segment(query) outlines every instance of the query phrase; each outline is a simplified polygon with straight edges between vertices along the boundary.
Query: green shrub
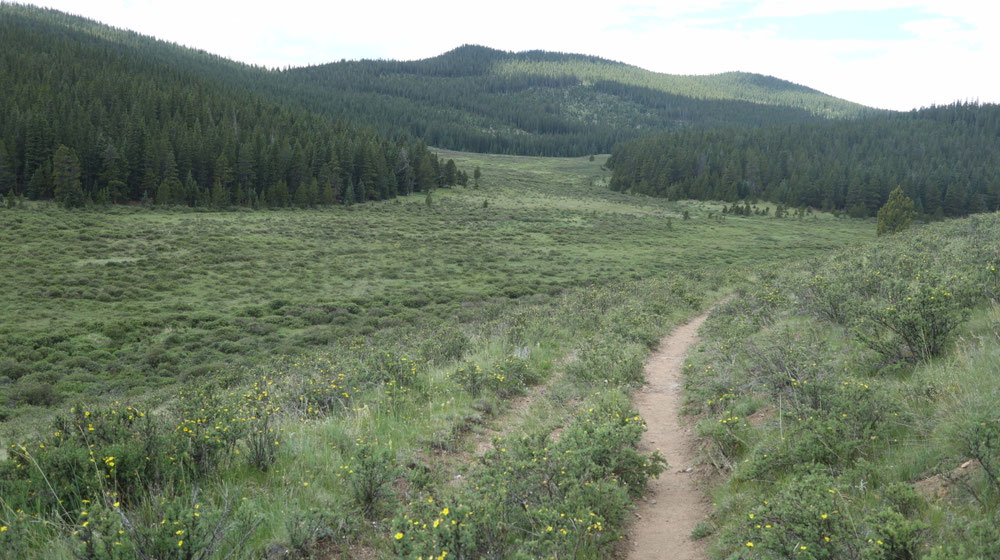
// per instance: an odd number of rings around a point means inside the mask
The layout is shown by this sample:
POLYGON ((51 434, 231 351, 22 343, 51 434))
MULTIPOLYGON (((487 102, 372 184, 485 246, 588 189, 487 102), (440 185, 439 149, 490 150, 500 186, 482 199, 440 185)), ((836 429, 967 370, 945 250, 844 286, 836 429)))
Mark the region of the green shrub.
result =
POLYGON ((317 374, 305 376, 301 383, 294 391, 297 400, 295 404, 303 415, 324 416, 349 410, 352 396, 357 390, 353 379, 343 372, 335 372, 331 365, 330 369, 321 368, 317 374))
POLYGON ((243 554, 246 541, 254 532, 258 523, 235 511, 231 498, 219 508, 199 501, 198 494, 195 490, 189 496, 167 495, 151 497, 138 507, 126 508, 111 495, 103 495, 84 504, 78 513, 74 534, 79 542, 75 557, 85 560, 123 560, 135 558, 152 558, 168 560, 207 560, 211 558, 239 558, 243 554))
POLYGON ((690 538, 693 540, 700 540, 713 534, 716 530, 708 523, 701 520, 692 531, 690 538))
POLYGON ((449 378, 453 379, 467 392, 474 397, 478 397, 485 392, 503 399, 523 394, 526 387, 536 384, 540 381, 540 375, 532 370, 527 359, 512 355, 508 356, 492 364, 488 369, 484 369, 474 362, 467 362, 449 374, 449 378))
POLYGON ((778 493, 748 510, 743 522, 743 533, 744 543, 741 547, 753 558, 806 558, 816 560, 851 558, 850 520, 842 513, 846 505, 842 498, 842 490, 833 478, 812 467, 807 466, 800 469, 778 493))
POLYGON ((924 557, 928 560, 950 560, 987 559, 1000 558, 1000 518, 995 510, 984 512, 955 527, 955 535, 949 535, 948 542, 936 546, 932 546, 924 557))
POLYGON ((470 337, 460 329, 452 327, 442 327, 425 338, 420 344, 419 354, 422 360, 436 364, 443 364, 461 358, 470 346, 470 337))
POLYGON ((450 378, 455 381, 468 393, 474 397, 480 396, 488 384, 487 375, 478 364, 471 362, 467 362, 448 375, 450 378))
POLYGON ((144 413, 131 407, 121 407, 94 411, 74 410, 71 417, 56 417, 49 436, 29 445, 25 444, 14 446, 10 458, 16 476, 6 481, 10 488, 17 488, 33 507, 44 509, 63 507, 70 509, 77 507, 85 497, 99 495, 106 490, 115 493, 123 503, 131 503, 139 499, 147 488, 179 478, 178 450, 161 427, 144 413), (60 482, 52 486, 52 479, 60 482))
POLYGON ((926 501, 917 492, 913 485, 905 482, 892 482, 883 490, 883 497, 887 504, 895 510, 905 516, 913 516, 920 513, 926 509, 926 501))
POLYGON ((587 342, 579 351, 578 360, 567 365, 566 372, 573 379, 584 382, 607 382, 619 386, 638 386, 644 382, 643 368, 646 349, 634 343, 629 344, 618 339, 599 336, 587 342))
POLYGON ((852 285, 847 279, 834 271, 828 276, 816 274, 810 280, 806 282, 799 294, 799 299, 820 317, 841 325, 846 325, 849 317, 852 285))
POLYGON ((258 470, 264 472, 268 471, 277 458, 280 442, 279 438, 274 429, 270 424, 271 414, 265 414, 252 418, 246 436, 246 457, 249 465, 258 470))
POLYGON ((969 291, 962 281, 954 279, 948 282, 931 280, 925 277, 912 281, 899 278, 885 279, 885 296, 861 304, 854 310, 855 317, 850 330, 859 341, 889 361, 902 360, 906 361, 925 360, 938 355, 943 349, 951 332, 968 317, 969 291))
MULTIPOLYGON (((996 255, 991 260, 992 262, 981 268, 981 275, 979 283, 982 287, 982 294, 993 302, 1000 302, 1000 255, 996 255)), ((999 254, 1000 249, 995 249, 999 254)))
POLYGON ((394 456, 389 449, 370 443, 359 440, 353 449, 347 464, 342 466, 342 475, 346 482, 349 493, 354 503, 365 518, 374 519, 380 515, 390 494, 390 483, 397 477, 399 469, 394 456))
POLYGON ((24 378, 15 384, 10 396, 13 402, 20 402, 28 405, 37 406, 52 406, 61 400, 55 390, 52 384, 43 381, 31 380, 24 378))
POLYGON ((994 414, 978 416, 970 421, 960 434, 965 453, 975 459, 982 467, 986 480, 995 492, 1000 492, 1000 415, 994 414))
POLYGON ((6 377, 12 380, 17 380, 30 372, 29 368, 23 364, 11 358, 0 359, 0 377, 6 377))
POLYGON ((776 284, 774 275, 767 273, 749 288, 738 291, 732 299, 713 308, 711 316, 705 327, 705 335, 714 338, 725 339, 729 338, 738 339, 744 338, 773 323, 779 309, 788 304, 788 296, 782 287, 776 284))
POLYGON ((523 394, 526 387, 532 386, 538 383, 541 379, 540 373, 531 368, 527 358, 514 355, 509 355, 494 363, 488 373, 488 388, 500 398, 507 398, 523 394))
POLYGON ((474 482, 460 486, 453 495, 421 498, 406 506, 392 521, 397 555, 408 558, 446 556, 450 558, 535 558, 566 554, 599 557, 618 541, 632 498, 641 494, 647 479, 662 472, 666 462, 658 454, 642 455, 634 449, 645 427, 623 395, 613 392, 599 397, 578 415, 555 444, 544 434, 509 440, 496 439, 493 450, 483 457, 474 482))
POLYGON ((919 557, 922 535, 929 525, 919 520, 909 519, 899 512, 890 507, 873 515, 865 517, 864 523, 870 528, 871 533, 859 557, 865 560, 913 560, 919 557))
POLYGON ((314 508, 304 511, 297 511, 285 520, 285 527, 288 537, 288 546, 293 558, 311 558, 330 553, 331 548, 343 557, 347 554, 345 543, 355 542, 362 531, 364 523, 355 516, 348 516, 331 505, 330 509, 314 508))
POLYGON ((406 355, 396 355, 391 352, 384 351, 374 348, 370 348, 365 352, 361 354, 359 368, 360 381, 369 383, 390 385, 400 388, 413 388, 423 383, 423 377, 418 374, 423 371, 424 365, 406 355))
POLYGON ((736 415, 732 415, 730 411, 725 411, 725 417, 716 419, 706 418, 699 421, 696 427, 696 434, 701 438, 706 438, 712 443, 712 455, 716 462, 721 462, 730 469, 747 449, 750 427, 745 418, 736 415))

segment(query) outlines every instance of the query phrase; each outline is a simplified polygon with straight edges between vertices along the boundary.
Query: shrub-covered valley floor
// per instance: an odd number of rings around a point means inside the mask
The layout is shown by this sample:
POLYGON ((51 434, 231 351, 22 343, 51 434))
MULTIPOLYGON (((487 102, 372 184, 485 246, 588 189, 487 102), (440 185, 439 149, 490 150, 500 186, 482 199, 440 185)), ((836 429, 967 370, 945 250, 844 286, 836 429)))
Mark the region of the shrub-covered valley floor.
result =
MULTIPOLYGON (((751 267, 779 268, 873 238, 874 223, 814 214, 791 218, 721 216, 719 205, 653 199, 608 192, 601 161, 451 154, 462 168, 482 167, 482 186, 433 191, 429 205, 424 196, 344 208, 243 212, 198 212, 187 209, 127 207, 70 211, 38 204, 0 212, 0 305, 5 311, 0 318, 0 547, 13 558, 334 558, 395 556, 413 558, 603 558, 615 553, 633 501, 664 464, 659 456, 636 451, 644 423, 632 407, 629 393, 641 384, 643 360, 664 334, 744 282, 751 267)), ((964 325, 990 323, 985 310, 964 325)))

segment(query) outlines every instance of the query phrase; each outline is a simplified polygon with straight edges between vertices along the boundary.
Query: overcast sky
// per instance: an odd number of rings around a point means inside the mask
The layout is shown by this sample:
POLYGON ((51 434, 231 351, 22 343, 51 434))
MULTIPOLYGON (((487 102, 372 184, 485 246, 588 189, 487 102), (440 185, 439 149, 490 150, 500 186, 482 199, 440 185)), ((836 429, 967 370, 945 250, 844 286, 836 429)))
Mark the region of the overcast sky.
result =
POLYGON ((739 70, 772 75, 871 106, 903 110, 961 100, 1000 102, 1000 4, 989 0, 687 0, 634 3, 578 1, 512 0, 484 3, 466 0, 385 2, 381 0, 310 2, 299 0, 221 2, 210 0, 40 0, 33 2, 245 62, 272 67, 297 66, 357 58, 418 59, 437 55, 467 43, 515 51, 536 49, 591 54, 670 74, 705 74, 739 70))

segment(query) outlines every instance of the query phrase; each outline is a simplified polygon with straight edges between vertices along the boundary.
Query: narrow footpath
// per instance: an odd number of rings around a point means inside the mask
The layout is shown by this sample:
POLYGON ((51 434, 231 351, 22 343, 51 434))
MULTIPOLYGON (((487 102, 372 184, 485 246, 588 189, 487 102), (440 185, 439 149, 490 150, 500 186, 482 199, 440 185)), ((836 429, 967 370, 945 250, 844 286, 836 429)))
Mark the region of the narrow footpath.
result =
POLYGON ((649 426, 640 443, 641 450, 646 453, 659 449, 668 462, 668 469, 657 478, 650 481, 647 493, 638 505, 637 516, 629 535, 628 560, 700 560, 705 558, 703 543, 690 540, 690 535, 696 525, 707 517, 711 508, 710 503, 702 491, 695 470, 696 453, 693 426, 683 423, 679 415, 682 404, 682 368, 686 354, 698 341, 697 332, 707 317, 707 312, 684 325, 678 327, 662 340, 658 349, 648 360, 645 370, 646 385, 638 392, 634 400, 636 407, 649 426))

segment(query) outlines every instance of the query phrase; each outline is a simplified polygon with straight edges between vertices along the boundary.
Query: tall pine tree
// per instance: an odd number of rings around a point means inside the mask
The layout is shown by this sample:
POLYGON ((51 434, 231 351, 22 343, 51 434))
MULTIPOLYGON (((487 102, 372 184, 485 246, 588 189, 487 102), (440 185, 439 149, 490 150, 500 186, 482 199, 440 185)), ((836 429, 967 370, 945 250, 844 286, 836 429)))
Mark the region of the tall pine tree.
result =
POLYGON ((52 171, 52 181, 56 201, 68 208, 81 207, 86 203, 80 180, 80 161, 75 151, 61 144, 53 156, 52 171))

